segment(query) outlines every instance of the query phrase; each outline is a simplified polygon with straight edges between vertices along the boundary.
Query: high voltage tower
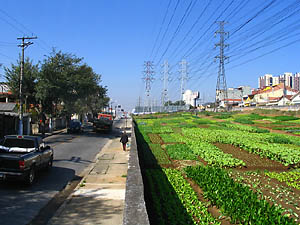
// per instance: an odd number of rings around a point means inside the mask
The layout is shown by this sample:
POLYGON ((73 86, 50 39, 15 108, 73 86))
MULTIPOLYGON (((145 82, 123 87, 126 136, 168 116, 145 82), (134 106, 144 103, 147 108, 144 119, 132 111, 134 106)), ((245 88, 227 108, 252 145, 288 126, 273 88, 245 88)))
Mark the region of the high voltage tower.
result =
POLYGON ((181 66, 181 67, 179 71, 181 75, 180 79, 181 83, 180 91, 181 97, 180 95, 180 100, 183 100, 183 96, 185 89, 187 79, 188 80, 187 63, 185 59, 181 59, 183 60, 179 63, 181 66))
POLYGON ((146 88, 145 90, 146 92, 145 107, 148 106, 150 110, 151 106, 150 95, 151 85, 151 84, 154 79, 153 76, 154 72, 153 67, 153 62, 151 61, 147 61, 145 62, 144 63, 144 75, 143 80, 144 80, 146 85, 145 88, 146 88))
POLYGON ((163 66, 162 64, 163 70, 163 82, 162 99, 162 106, 164 106, 167 101, 168 103, 168 82, 170 81, 169 76, 169 65, 167 60, 165 60, 163 66))
POLYGON ((220 48, 220 54, 214 58, 219 59, 219 68, 217 81, 216 90, 215 107, 215 111, 217 111, 217 107, 219 106, 220 102, 223 98, 224 102, 225 106, 226 105, 226 101, 228 98, 226 81, 225 74, 224 61, 229 58, 225 56, 224 53, 224 48, 228 47, 228 45, 224 43, 225 36, 229 35, 228 34, 228 32, 224 32, 224 29, 225 21, 218 21, 220 28, 219 30, 215 32, 215 35, 218 34, 220 35, 220 42, 216 44, 215 43, 215 47, 219 46, 220 48))

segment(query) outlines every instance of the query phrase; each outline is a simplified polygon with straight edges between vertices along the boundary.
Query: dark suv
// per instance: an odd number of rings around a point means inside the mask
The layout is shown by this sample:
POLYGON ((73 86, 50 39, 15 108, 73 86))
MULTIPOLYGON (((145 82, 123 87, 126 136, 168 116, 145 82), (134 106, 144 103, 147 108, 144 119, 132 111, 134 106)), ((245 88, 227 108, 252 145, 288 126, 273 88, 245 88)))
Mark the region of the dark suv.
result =
POLYGON ((71 120, 68 127, 67 132, 70 133, 79 133, 83 132, 82 123, 78 120, 74 120, 76 119, 72 120, 71 120))

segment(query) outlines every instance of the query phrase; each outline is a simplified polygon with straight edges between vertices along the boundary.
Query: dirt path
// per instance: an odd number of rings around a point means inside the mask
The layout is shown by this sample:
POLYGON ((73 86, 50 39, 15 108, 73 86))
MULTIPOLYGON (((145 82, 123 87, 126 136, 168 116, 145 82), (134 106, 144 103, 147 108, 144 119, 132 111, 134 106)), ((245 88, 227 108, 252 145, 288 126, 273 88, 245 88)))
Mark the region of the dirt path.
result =
POLYGON ((264 169, 271 171, 287 171, 288 167, 278 162, 271 160, 267 158, 262 158, 258 155, 250 153, 237 147, 233 146, 229 144, 215 143, 214 145, 219 148, 225 153, 230 154, 235 158, 239 159, 245 162, 246 163, 246 167, 239 169, 242 170, 266 170, 264 169))

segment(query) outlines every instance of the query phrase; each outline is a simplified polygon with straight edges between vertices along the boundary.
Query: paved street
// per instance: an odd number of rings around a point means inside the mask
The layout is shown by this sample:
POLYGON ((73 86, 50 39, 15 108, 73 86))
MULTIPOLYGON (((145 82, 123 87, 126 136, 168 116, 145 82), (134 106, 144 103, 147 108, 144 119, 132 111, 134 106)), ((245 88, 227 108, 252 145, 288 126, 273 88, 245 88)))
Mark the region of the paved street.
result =
MULTIPOLYGON (((53 167, 49 172, 45 171, 39 173, 36 183, 31 187, 27 187, 17 182, 0 183, 0 210, 1 224, 13 224, 17 225, 22 224, 28 224, 51 199, 67 185, 67 183, 73 179, 79 178, 83 175, 85 170, 95 159, 95 157, 110 138, 115 137, 116 133, 112 132, 111 134, 98 134, 91 131, 91 128, 87 128, 83 134, 71 134, 63 133, 46 138, 46 143, 50 144, 54 149, 54 162, 53 167)), ((122 121, 116 121, 115 124, 117 130, 121 125, 122 121)))

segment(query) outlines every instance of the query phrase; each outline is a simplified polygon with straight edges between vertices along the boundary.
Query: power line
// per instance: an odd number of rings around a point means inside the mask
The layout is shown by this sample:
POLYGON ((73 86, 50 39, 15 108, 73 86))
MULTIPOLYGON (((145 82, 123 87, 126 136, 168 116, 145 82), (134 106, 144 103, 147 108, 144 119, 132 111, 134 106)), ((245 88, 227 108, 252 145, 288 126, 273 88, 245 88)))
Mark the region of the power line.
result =
POLYGON ((271 2, 264 7, 249 19, 247 21, 234 31, 233 31, 231 35, 233 35, 244 27, 253 20, 253 19, 257 17, 261 14, 268 8, 278 0, 272 0, 271 2))
POLYGON ((163 26, 163 25, 165 22, 171 3, 171 0, 169 0, 166 11, 164 15, 163 20, 161 25, 157 36, 155 40, 155 42, 151 51, 150 58, 152 57, 154 50, 156 46, 162 30, 163 26))
MULTIPOLYGON (((21 33, 22 33, 23 36, 27 36, 24 30, 28 33, 30 33, 32 36, 35 35, 34 32, 33 32, 29 29, 23 24, 13 17, 6 12, 2 9, 0 9, 0 12, 10 19, 11 20, 20 27, 23 29, 19 29, 18 27, 11 23, 7 20, 2 17, 0 17, 0 19, 1 19, 17 31, 21 33)), ((45 41, 40 38, 39 37, 39 41, 48 49, 46 49, 41 45, 37 42, 37 43, 42 49, 46 51, 51 50, 51 48, 45 41)))
POLYGON ((154 61, 160 49, 163 41, 169 29, 170 25, 172 22, 177 9, 179 4, 180 0, 177 0, 177 2, 174 9, 173 8, 173 12, 170 19, 166 29, 161 40, 159 45, 153 58, 154 61))
POLYGON ((180 41, 178 45, 175 49, 171 54, 170 56, 171 58, 182 45, 180 44, 184 43, 184 42, 188 36, 199 22, 202 17, 203 16, 205 11, 207 10, 210 5, 212 1, 213 0, 210 0, 203 9, 199 16, 198 17, 189 30, 182 40, 180 41))
POLYGON ((191 1, 187 8, 186 9, 183 16, 182 17, 170 40, 165 50, 161 56, 158 62, 159 65, 162 59, 165 55, 169 49, 175 38, 179 32, 181 28, 184 24, 186 20, 187 16, 188 17, 192 10, 195 5, 196 2, 191 1), (193 3, 195 4, 192 4, 193 3))

